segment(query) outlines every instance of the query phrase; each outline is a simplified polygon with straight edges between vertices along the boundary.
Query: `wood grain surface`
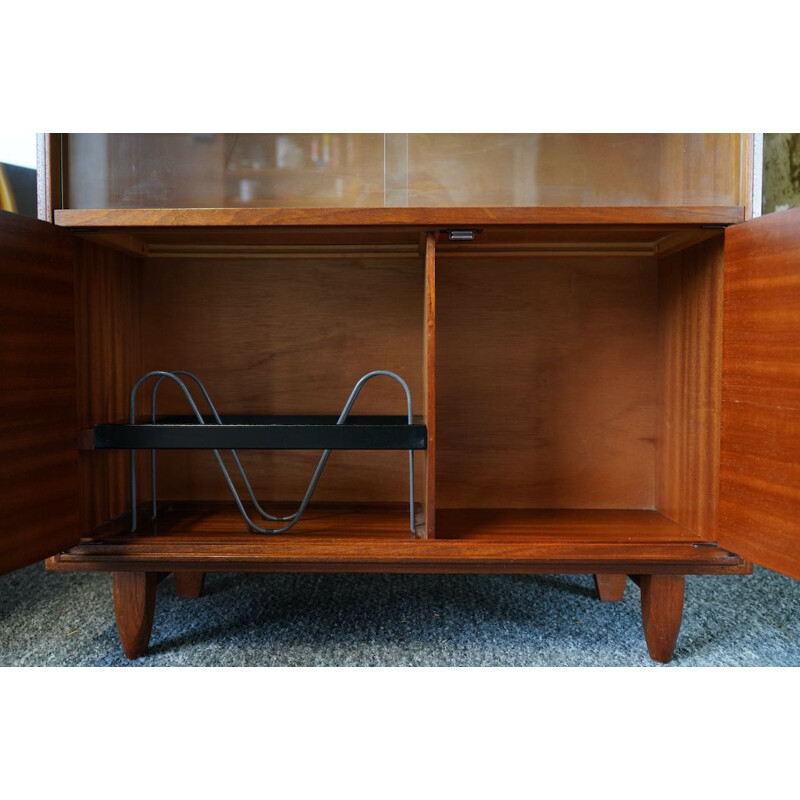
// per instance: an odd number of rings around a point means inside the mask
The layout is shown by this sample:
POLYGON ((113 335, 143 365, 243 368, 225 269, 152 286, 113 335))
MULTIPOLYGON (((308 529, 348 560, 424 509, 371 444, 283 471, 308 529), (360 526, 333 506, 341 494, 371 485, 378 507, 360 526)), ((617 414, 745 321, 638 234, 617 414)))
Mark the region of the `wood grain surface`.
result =
POLYGON ((444 512, 440 519, 439 537, 427 541, 409 537, 404 506, 324 506, 311 509, 296 533, 279 536, 256 535, 243 530, 242 520, 229 505, 190 504, 162 514, 155 528, 147 524, 135 535, 127 533, 124 519, 98 529, 95 540, 82 543, 48 561, 49 570, 103 570, 306 571, 521 573, 546 572, 717 574, 749 572, 749 566, 740 558, 716 547, 698 546, 690 533, 655 512, 623 512, 486 510, 483 514, 470 510, 444 512))
MULTIPOLYGON (((95 244, 80 240, 77 251, 75 306, 77 357, 77 400, 79 424, 82 429, 100 423, 127 419, 129 415, 129 391, 144 371, 142 340, 142 264, 141 259, 95 244)), ((126 452, 92 450, 79 453, 81 530, 84 535, 103 522, 130 509, 129 460, 126 452)), ((139 500, 149 497, 149 471, 142 456, 138 466, 139 500)), ((145 411, 146 393, 141 393, 138 408, 140 414, 145 411)))
POLYGON ((75 229, 81 238, 140 256, 163 259, 183 258, 236 259, 306 259, 310 257, 337 258, 412 258, 425 253, 418 245, 433 226, 438 232, 436 238, 437 251, 444 255, 455 252, 464 257, 494 255, 509 258, 535 256, 627 256, 662 255, 680 250, 719 234, 719 230, 703 227, 695 222, 690 224, 568 225, 564 224, 471 226, 476 231, 474 241, 453 243, 449 239, 448 229, 430 225, 411 227, 265 226, 209 227, 205 228, 176 226, 75 229))
POLYGON ((138 572, 126 571, 113 573, 112 587, 114 606, 117 628, 123 650, 127 659, 134 659, 144 655, 149 641, 153 624, 158 576, 156 572, 138 572))
POLYGON ((793 209, 757 218, 725 232, 724 332, 723 338, 721 468, 718 541, 755 562, 800 579, 800 209, 793 209))
POLYGON ((415 227, 440 226, 544 225, 549 224, 580 225, 590 224, 611 225, 662 225, 732 224, 744 220, 744 209, 741 205, 721 206, 677 206, 515 207, 385 208, 215 208, 115 209, 62 209, 54 212, 56 224, 72 228, 174 226, 204 227, 255 226, 327 226, 364 227, 411 226, 415 227))
MULTIPOLYGON (((409 383, 415 414, 424 411, 423 368, 425 319, 423 259, 364 259, 353 255, 347 260, 316 259, 272 261, 146 260, 142 299, 143 370, 186 369, 196 374, 205 383, 220 413, 299 414, 339 414, 359 377, 375 369, 393 370, 409 383)), ((406 452, 334 451, 314 496, 319 501, 399 501, 408 495, 406 452)), ((313 451, 243 452, 239 454, 260 499, 268 501, 301 499, 320 454, 313 451)), ((160 452, 159 457, 159 495, 170 500, 222 500, 231 497, 211 452, 160 452)), ((358 414, 405 414, 405 398, 397 383, 383 376, 366 383, 352 411, 358 414)), ((159 397, 159 412, 187 413, 187 403, 175 386, 163 384, 159 397)), ((425 485, 424 456, 415 456, 415 485, 421 499, 425 485)))
POLYGON ((627 580, 626 574, 594 574, 594 581, 598 599, 603 602, 620 602, 623 598, 627 580))
POLYGON ((436 237, 431 231, 425 237, 424 341, 423 368, 423 411, 427 429, 427 448, 424 455, 425 467, 425 481, 423 495, 423 510, 425 522, 425 538, 435 538, 436 496, 436 267, 436 237))
POLYGON ((0 531, 0 573, 22 567, 78 541, 78 477, 74 309, 75 238, 47 223, 0 211, 0 507, 4 516, 0 531))
POLYGON ((672 659, 681 624, 684 601, 685 579, 682 575, 664 575, 649 574, 637 576, 641 591, 641 608, 643 628, 649 654, 653 660, 665 663, 672 659))
POLYGON ((658 336, 658 415, 656 473, 656 509, 707 539, 716 538, 719 465, 720 388, 722 320, 723 238, 719 232, 714 239, 660 260, 658 296, 659 331, 658 336))
POLYGON ((656 262, 654 258, 541 259, 459 258, 454 255, 437 259, 437 503, 440 508, 479 507, 653 509, 655 461, 657 342, 658 327, 656 262))
POLYGON ((174 580, 178 596, 185 599, 197 599, 202 595, 205 573, 196 571, 180 571, 174 573, 174 580))
POLYGON ((464 540, 528 541, 532 539, 544 542, 601 542, 660 543, 674 542, 695 543, 702 541, 697 534, 679 525, 658 512, 649 510, 472 508, 443 509, 439 513, 439 538, 464 540))

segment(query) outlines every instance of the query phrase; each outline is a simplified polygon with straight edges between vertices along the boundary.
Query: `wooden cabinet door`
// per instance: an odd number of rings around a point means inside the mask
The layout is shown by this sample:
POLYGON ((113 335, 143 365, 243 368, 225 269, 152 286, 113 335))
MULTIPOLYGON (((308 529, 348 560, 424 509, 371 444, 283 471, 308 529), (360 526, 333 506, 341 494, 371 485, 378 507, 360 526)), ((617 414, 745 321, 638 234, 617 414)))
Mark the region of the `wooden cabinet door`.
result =
POLYGON ((0 574, 44 558, 78 541, 78 476, 74 306, 75 243, 72 236, 50 224, 0 211, 0 574))
POLYGON ((725 230, 722 391, 721 470, 718 540, 721 545, 759 564, 800 579, 800 208, 763 216, 725 230))

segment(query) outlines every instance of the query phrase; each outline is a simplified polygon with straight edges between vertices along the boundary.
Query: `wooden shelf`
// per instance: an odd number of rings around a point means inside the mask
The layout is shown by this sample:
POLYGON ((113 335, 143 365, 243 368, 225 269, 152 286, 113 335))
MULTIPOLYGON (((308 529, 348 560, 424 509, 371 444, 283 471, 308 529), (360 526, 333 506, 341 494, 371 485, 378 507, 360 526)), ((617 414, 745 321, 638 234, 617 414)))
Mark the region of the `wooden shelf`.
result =
POLYGON ((459 509, 441 509, 437 511, 437 538, 464 541, 546 542, 615 543, 663 544, 703 542, 702 538, 656 511, 648 510, 584 509, 556 509, 463 508, 459 509))
POLYGON ((136 209, 56 210, 55 223, 72 229, 83 237, 140 256, 155 258, 307 258, 312 255, 324 258, 419 258, 423 251, 422 240, 426 231, 437 231, 437 257, 484 257, 498 255, 506 257, 557 256, 663 256, 721 234, 720 227, 744 221, 743 207, 483 208, 240 208, 216 209, 136 209), (474 241, 454 244, 448 241, 447 228, 473 228, 479 231, 474 241))
POLYGON ((437 521, 441 538, 430 540, 412 539, 407 526, 407 507, 400 505, 311 506, 293 532, 278 536, 248 533, 242 520, 230 504, 177 504, 161 513, 157 524, 147 523, 135 535, 127 531, 128 520, 123 517, 97 529, 93 537, 48 561, 49 570, 150 570, 201 569, 207 571, 322 571, 510 573, 543 572, 586 572, 745 573, 750 567, 740 558, 700 539, 654 511, 567 510, 563 511, 462 509, 440 511, 437 521))
MULTIPOLYGON (((360 504, 316 503, 309 507, 296 527, 286 534, 276 536, 251 533, 232 502, 169 502, 159 503, 159 517, 154 521, 149 519, 150 507, 141 507, 139 529, 135 535, 129 532, 130 518, 127 514, 98 527, 85 542, 105 541, 119 543, 135 543, 157 539, 159 543, 178 543, 191 541, 249 544, 269 541, 280 545, 292 540, 356 538, 389 539, 411 539, 409 528, 409 509, 407 503, 370 503, 360 504)), ((265 507, 279 516, 291 514, 297 509, 298 503, 265 503, 265 507)))
POLYGON ((63 209, 53 212, 56 225, 73 228, 135 228, 144 226, 197 227, 298 226, 382 227, 391 226, 430 227, 454 225, 463 226, 554 225, 670 225, 733 224, 744 221, 744 208, 740 206, 700 206, 630 207, 487 207, 349 208, 248 208, 108 209, 63 209))

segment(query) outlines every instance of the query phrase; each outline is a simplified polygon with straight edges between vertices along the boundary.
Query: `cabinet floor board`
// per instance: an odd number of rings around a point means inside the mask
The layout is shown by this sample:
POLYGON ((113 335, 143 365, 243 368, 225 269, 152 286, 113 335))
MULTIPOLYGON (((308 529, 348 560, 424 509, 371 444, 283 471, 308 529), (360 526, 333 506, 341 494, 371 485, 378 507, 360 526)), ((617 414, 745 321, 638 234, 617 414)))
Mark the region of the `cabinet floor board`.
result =
POLYGON ((124 517, 97 529, 95 536, 48 561, 48 568, 55 570, 124 570, 285 571, 513 573, 547 572, 662 573, 740 573, 750 571, 747 562, 709 542, 697 547, 699 538, 655 511, 623 510, 454 509, 438 512, 439 538, 428 540, 413 539, 408 529, 404 506, 391 504, 357 505, 323 505, 309 508, 297 529, 284 535, 272 536, 249 533, 235 510, 229 504, 177 504, 161 513, 157 526, 149 525, 132 535, 124 517))

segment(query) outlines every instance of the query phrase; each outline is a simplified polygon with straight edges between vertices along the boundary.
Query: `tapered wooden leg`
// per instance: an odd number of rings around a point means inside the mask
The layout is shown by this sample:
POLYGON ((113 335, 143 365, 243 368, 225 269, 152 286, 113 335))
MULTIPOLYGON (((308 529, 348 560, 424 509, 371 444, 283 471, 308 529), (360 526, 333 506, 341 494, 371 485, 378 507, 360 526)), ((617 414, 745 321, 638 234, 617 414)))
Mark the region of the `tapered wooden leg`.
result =
POLYGON ((664 663, 669 662, 672 658, 681 623, 684 599, 685 580, 684 576, 663 575, 641 575, 638 582, 641 589, 641 601, 643 628, 648 650, 652 659, 664 663))
POLYGON ((201 572, 179 571, 174 573, 174 577, 175 583, 179 597, 189 599, 195 599, 201 597, 205 573, 201 572))
POLYGON ((127 658, 134 659, 145 653, 150 637, 154 615, 157 579, 158 575, 154 572, 113 572, 113 594, 116 622, 123 650, 127 658))
POLYGON ((600 600, 606 602, 620 602, 623 598, 624 592, 627 579, 627 575, 623 574, 595 574, 594 579, 597 593, 600 600))

